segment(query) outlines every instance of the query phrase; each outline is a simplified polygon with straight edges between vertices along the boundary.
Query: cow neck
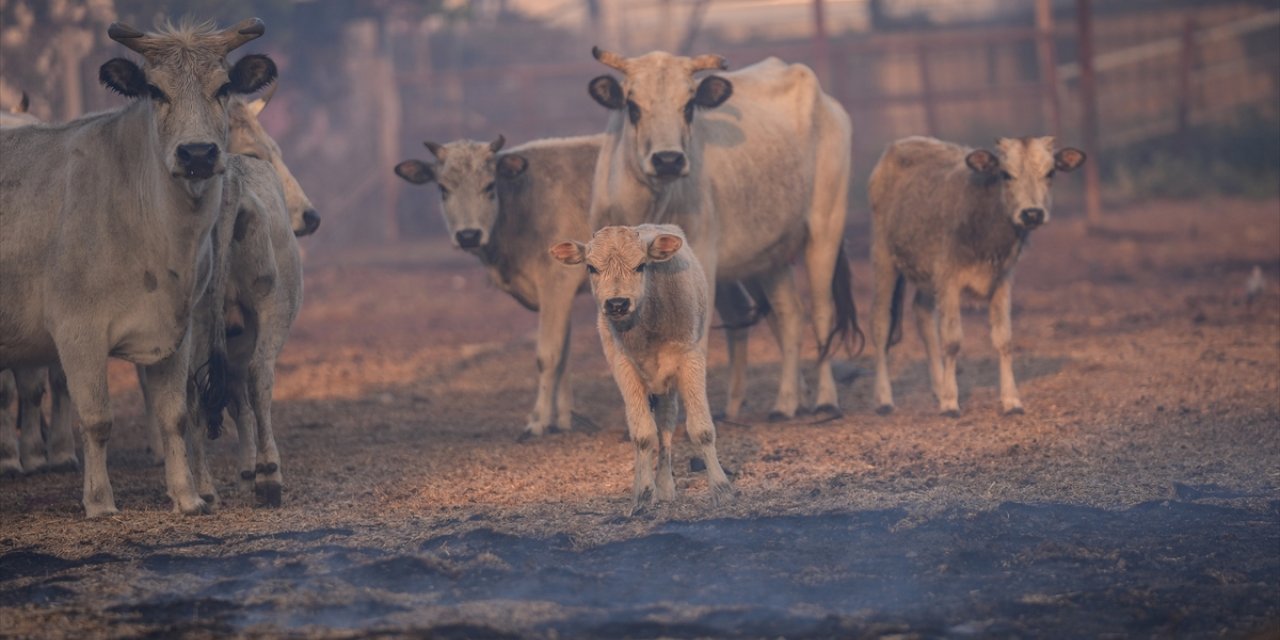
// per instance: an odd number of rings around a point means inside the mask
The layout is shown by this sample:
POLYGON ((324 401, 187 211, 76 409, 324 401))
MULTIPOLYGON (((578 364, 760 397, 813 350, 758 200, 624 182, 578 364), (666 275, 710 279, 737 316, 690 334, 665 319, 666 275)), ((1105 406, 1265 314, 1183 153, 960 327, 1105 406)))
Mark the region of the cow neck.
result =
POLYGON ((1004 212, 1003 203, 1004 183, 997 179, 985 184, 979 181, 971 182, 968 201, 972 203, 966 217, 967 222, 961 230, 965 247, 970 247, 978 260, 999 267, 1007 267, 1018 258, 1029 234, 1025 228, 1014 225, 1004 212))

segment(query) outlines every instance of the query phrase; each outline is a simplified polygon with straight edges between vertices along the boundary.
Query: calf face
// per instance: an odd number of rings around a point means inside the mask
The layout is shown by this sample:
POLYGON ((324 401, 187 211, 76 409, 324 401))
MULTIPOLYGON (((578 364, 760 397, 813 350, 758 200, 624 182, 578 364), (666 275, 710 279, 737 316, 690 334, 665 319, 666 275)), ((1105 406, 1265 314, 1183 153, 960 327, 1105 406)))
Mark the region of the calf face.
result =
POLYGON ((612 110, 624 111, 622 142, 628 148, 624 154, 628 167, 649 182, 661 182, 687 175, 696 159, 689 156, 692 123, 698 108, 716 108, 732 95, 732 84, 725 78, 713 74, 695 82, 694 74, 700 71, 726 69, 724 59, 713 54, 690 58, 655 52, 636 58, 625 59, 614 53, 593 48, 593 54, 600 62, 623 73, 624 77, 621 83, 609 75, 598 76, 589 83, 589 94, 601 105, 612 110))
POLYGON ((628 325, 644 306, 647 281, 650 275, 646 265, 668 261, 679 251, 684 241, 681 236, 668 233, 644 234, 632 227, 613 226, 604 228, 596 232, 588 244, 572 241, 562 242, 550 248, 552 257, 567 265, 586 263, 592 291, 602 314, 616 325, 628 325))
POLYGON ((1071 172, 1085 162, 1085 153, 1070 147, 1055 152, 1053 137, 1028 137, 1024 138, 1001 138, 997 140, 996 151, 978 149, 971 152, 964 158, 967 166, 993 187, 1000 189, 1002 206, 1013 224, 1019 228, 1032 229, 1049 222, 1051 202, 1051 181, 1057 171, 1071 172))
POLYGON ((274 62, 264 55, 247 55, 232 66, 225 59, 229 52, 264 33, 263 23, 254 18, 222 31, 208 25, 169 27, 158 33, 144 33, 120 23, 112 24, 107 33, 111 38, 141 55, 145 59, 142 67, 122 58, 111 59, 100 67, 99 80, 109 88, 125 96, 145 100, 150 108, 161 156, 172 177, 187 180, 189 188, 199 188, 191 183, 201 183, 224 170, 222 152, 227 140, 227 105, 232 95, 255 92, 273 81, 277 74, 274 62))
POLYGON ((269 102, 277 85, 273 85, 263 96, 251 101, 247 101, 238 97, 234 98, 229 104, 230 124, 230 141, 228 147, 230 152, 267 161, 272 165, 282 184, 294 236, 306 236, 315 232, 322 221, 319 214, 284 161, 279 146, 260 124, 257 116, 269 102))
POLYGON ((515 180, 527 169, 527 160, 518 154, 497 155, 506 140, 500 135, 492 142, 487 144, 470 141, 458 141, 443 145, 432 142, 424 143, 437 160, 431 163, 418 160, 408 160, 396 165, 395 173, 412 184, 426 184, 434 181, 438 185, 442 201, 442 211, 450 238, 455 246, 465 249, 481 249, 489 243, 499 215, 499 201, 497 195, 497 180, 515 180))

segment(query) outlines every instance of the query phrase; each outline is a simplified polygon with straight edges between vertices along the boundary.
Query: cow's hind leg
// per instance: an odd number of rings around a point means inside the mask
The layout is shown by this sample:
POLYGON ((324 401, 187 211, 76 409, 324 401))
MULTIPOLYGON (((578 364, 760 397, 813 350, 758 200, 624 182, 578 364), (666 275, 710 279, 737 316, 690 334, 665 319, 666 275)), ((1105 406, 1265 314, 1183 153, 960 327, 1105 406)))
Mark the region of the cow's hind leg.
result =
POLYGON ((931 389, 936 399, 941 398, 943 372, 941 348, 941 339, 939 333, 939 324, 935 300, 933 296, 921 290, 917 290, 913 305, 913 309, 917 330, 926 349, 927 366, 931 385, 931 389))
POLYGON ((280 467, 280 458, 273 432, 271 411, 274 382, 274 358, 255 358, 249 371, 249 398, 256 420, 258 461, 255 467, 255 493, 260 504, 272 507, 279 507, 282 503, 282 473, 280 467))
POLYGON ((1012 362, 1011 290, 1012 286, 1012 274, 1002 280, 997 286, 989 306, 989 314, 992 343, 998 353, 1000 394, 1003 411, 1007 414, 1020 414, 1024 412, 1014 376, 1012 362))
POLYGON ((27 473, 33 473, 44 469, 47 464, 44 433, 47 427, 42 408, 43 399, 46 389, 44 368, 25 368, 13 370, 18 393, 18 420, 20 432, 20 457, 23 470, 27 473))
POLYGON ((659 440, 658 463, 656 483, 656 498, 661 501, 672 501, 675 497, 675 490, 672 461, 673 455, 673 436, 677 425, 679 410, 679 394, 674 390, 657 397, 657 403, 653 413, 659 432, 659 440))
POLYGON ((740 282, 717 285, 716 307, 725 331, 728 351, 729 373, 727 396, 724 412, 726 418, 733 419, 739 416, 745 400, 748 359, 749 324, 752 319, 754 305, 749 294, 740 282))
POLYGON ((14 476, 22 474, 22 466, 20 461, 18 436, 16 423, 10 411, 10 406, 17 397, 17 393, 12 370, 2 370, 0 374, 0 475, 9 476, 14 476))
POLYGON ((895 407, 889 370, 888 359, 891 339, 895 329, 894 325, 900 321, 895 312, 894 306, 901 296, 900 283, 902 276, 894 266, 887 250, 878 242, 874 242, 872 250, 873 286, 873 298, 871 332, 871 340, 876 362, 876 374, 874 392, 877 412, 882 415, 890 414, 895 407))
POLYGON ((943 354, 941 387, 938 394, 940 413, 952 417, 958 417, 960 413, 958 402, 958 389, 956 377, 956 367, 962 339, 961 288, 952 282, 942 287, 939 296, 939 322, 943 354))
POLYGON ((704 351, 703 354, 691 355, 677 376, 678 391, 686 406, 686 422, 688 434, 694 446, 698 447, 705 463, 712 504, 718 506, 732 500, 734 491, 718 459, 716 447, 716 432, 706 395, 706 365, 704 351))
MULTIPOLYGON (((797 291, 790 265, 765 277, 763 281, 772 309, 772 316, 776 318, 778 346, 781 352, 780 378, 778 392, 770 418, 776 420, 786 420, 794 417, 799 409, 801 388, 800 377, 800 349, 803 336, 803 307, 797 291)), ((839 411, 836 407, 828 403, 818 402, 818 408, 839 411)), ((828 362, 827 371, 831 372, 828 362)))
POLYGON ((66 375, 60 365, 52 365, 47 368, 51 400, 51 411, 50 430, 47 436, 47 446, 49 457, 49 470, 56 472, 74 471, 80 467, 75 447, 74 411, 67 385, 66 375))
POLYGON ((255 486, 257 455, 257 428, 256 419, 249 396, 248 386, 244 378, 236 377, 230 383, 232 395, 228 408, 237 430, 238 468, 239 485, 246 495, 251 495, 255 486))

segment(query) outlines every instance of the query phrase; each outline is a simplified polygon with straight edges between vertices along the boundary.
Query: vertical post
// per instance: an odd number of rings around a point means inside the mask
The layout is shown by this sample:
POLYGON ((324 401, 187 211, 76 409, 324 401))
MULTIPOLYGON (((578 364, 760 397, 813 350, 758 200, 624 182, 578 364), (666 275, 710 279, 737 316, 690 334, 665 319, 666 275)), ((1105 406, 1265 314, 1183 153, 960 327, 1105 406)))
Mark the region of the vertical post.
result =
POLYGON ((1093 155, 1094 161, 1085 163, 1086 218, 1090 227, 1101 224, 1100 182, 1097 159, 1100 155, 1098 147, 1099 123, 1094 62, 1091 0, 1077 0, 1077 18, 1080 79, 1080 94, 1082 105, 1082 143, 1088 153, 1093 155))
POLYGON ((926 134, 934 137, 939 136, 936 108, 932 81, 929 66, 929 60, 927 47, 923 43, 918 46, 917 53, 918 67, 921 86, 921 100, 924 113, 926 134))
POLYGON ((1059 103, 1055 32, 1052 9, 1052 0, 1036 0, 1035 17, 1037 37, 1037 46, 1041 78, 1044 125, 1056 139, 1061 139, 1062 133, 1061 108, 1059 103))
POLYGON ((822 86, 829 86, 831 81, 830 74, 830 67, 829 48, 825 23, 825 11, 824 0, 813 0, 813 16, 814 24, 812 40, 813 46, 813 55, 815 66, 815 71, 822 86))
POLYGON ((1188 15, 1184 23, 1182 32, 1178 82, 1177 123, 1179 136, 1185 138, 1190 128, 1190 118, 1192 107, 1192 87, 1191 76, 1195 58, 1195 44, 1194 40, 1195 22, 1193 15, 1188 15))

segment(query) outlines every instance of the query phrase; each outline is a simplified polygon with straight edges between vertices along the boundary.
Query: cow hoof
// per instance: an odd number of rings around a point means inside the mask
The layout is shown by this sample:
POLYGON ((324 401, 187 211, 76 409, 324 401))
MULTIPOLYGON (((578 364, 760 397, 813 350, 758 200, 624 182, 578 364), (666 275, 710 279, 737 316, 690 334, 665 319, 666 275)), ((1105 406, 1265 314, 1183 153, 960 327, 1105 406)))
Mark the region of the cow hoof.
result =
POLYGON ((822 416, 834 418, 842 417, 843 413, 835 404, 823 404, 813 408, 813 414, 817 416, 822 416))
POLYGON ((547 427, 546 432, 548 434, 558 434, 563 432, 560 426, 552 424, 547 427))
POLYGON ((787 414, 781 411, 776 410, 769 412, 768 421, 776 423, 781 422, 785 422, 793 419, 793 416, 787 414))
POLYGON ((108 505, 98 506, 86 505, 86 518, 93 519, 114 515, 120 513, 114 504, 106 504, 108 505))
POLYGON ((1026 410, 1020 405, 1015 405, 1015 406, 1008 408, 1004 410, 1004 415, 1009 416, 1024 415, 1026 410))
POLYGON ((885 416, 889 415, 894 412, 895 408, 893 404, 884 404, 877 407, 876 412, 878 415, 885 416))
POLYGON ((713 507, 718 507, 730 504, 736 500, 736 493, 733 488, 729 483, 718 483, 711 486, 711 499, 713 507))
POLYGON ((524 429, 516 438, 517 442, 522 443, 539 437, 540 434, 528 429, 524 429))
POLYGON ((953 408, 954 409, 945 409, 940 412, 942 416, 950 418, 958 418, 961 416, 961 412, 957 409, 953 408))
POLYGON ((200 498, 187 505, 177 505, 175 509, 185 516, 203 515, 208 515, 212 513, 212 508, 209 502, 207 502, 202 498, 200 498))
POLYGON ((271 508, 279 508, 282 504, 282 487, 280 483, 276 482, 266 482, 255 485, 255 491, 259 505, 271 508))
POLYGON ((250 481, 255 478, 255 472, 252 470, 242 470, 240 473, 241 480, 250 481))

